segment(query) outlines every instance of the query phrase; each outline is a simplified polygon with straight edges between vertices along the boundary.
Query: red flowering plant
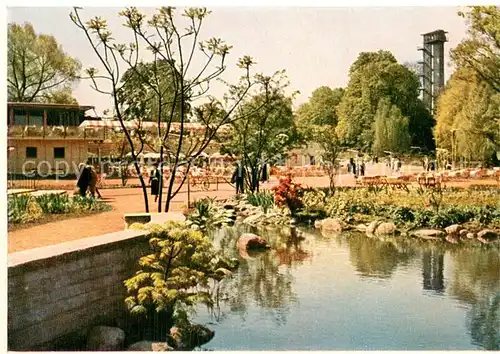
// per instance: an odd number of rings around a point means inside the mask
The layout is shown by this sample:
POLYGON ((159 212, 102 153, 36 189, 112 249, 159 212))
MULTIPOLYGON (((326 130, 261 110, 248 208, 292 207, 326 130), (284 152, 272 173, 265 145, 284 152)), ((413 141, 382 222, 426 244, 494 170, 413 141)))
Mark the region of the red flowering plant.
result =
POLYGON ((302 194, 302 188, 300 184, 294 183, 293 184, 291 175, 289 175, 284 178, 280 179, 279 185, 273 188, 274 194, 274 199, 276 204, 280 207, 286 206, 290 211, 293 217, 298 210, 304 206, 300 198, 302 194))

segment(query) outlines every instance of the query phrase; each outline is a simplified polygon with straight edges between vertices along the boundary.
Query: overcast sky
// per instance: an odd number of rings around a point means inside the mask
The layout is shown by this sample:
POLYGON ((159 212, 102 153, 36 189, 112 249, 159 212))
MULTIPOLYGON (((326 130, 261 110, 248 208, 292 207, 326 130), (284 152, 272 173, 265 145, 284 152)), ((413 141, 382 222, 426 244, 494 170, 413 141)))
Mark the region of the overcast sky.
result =
MULTIPOLYGON (((421 55, 417 48, 422 42, 421 34, 439 29, 447 30, 449 41, 446 45, 445 64, 449 63, 449 50, 457 45, 465 35, 466 27, 465 20, 457 16, 458 7, 382 7, 374 8, 362 7, 348 8, 260 7, 212 7, 212 13, 203 25, 202 38, 220 37, 233 47, 227 61, 228 69, 223 77, 226 81, 235 82, 241 72, 234 68, 238 57, 250 54, 258 63, 254 70, 267 74, 286 68, 293 89, 301 92, 295 102, 296 106, 306 101, 314 89, 324 85, 332 87, 345 86, 348 80, 348 69, 361 51, 390 50, 400 63, 420 61, 421 55)), ((69 19, 70 8, 57 7, 49 8, 8 8, 8 21, 18 23, 31 22, 37 32, 53 35, 67 53, 81 61, 84 67, 101 67, 83 33, 69 19)), ((107 8, 85 7, 81 13, 84 19, 99 15, 107 20, 116 40, 127 43, 131 41, 130 30, 120 25, 122 21, 118 16, 119 8, 107 8)), ((81 104, 94 105, 98 114, 112 105, 109 97, 94 91, 87 81, 81 81, 74 89, 74 95, 81 104)), ((222 87, 216 87, 212 94, 220 97, 223 93, 222 87)), ((446 65, 445 70, 447 79, 454 69, 446 65)), ((154 8, 140 9, 152 14, 154 8)))

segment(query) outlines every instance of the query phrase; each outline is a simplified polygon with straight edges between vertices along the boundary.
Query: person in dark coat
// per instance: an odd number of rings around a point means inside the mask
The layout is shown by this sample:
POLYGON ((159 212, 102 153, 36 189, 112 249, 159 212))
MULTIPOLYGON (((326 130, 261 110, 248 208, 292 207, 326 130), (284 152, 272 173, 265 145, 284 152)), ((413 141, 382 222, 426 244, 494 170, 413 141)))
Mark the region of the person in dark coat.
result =
POLYGON ((245 169, 241 161, 237 161, 236 167, 232 177, 232 183, 236 183, 236 194, 244 193, 244 185, 245 169))
POLYGON ((79 192, 82 197, 85 197, 88 189, 91 177, 91 172, 89 167, 82 163, 80 163, 79 166, 79 170, 80 174, 78 179, 77 181, 77 185, 79 189, 79 192))
POLYGON ((155 196, 155 201, 156 203, 158 198, 159 192, 159 186, 161 178, 160 172, 158 169, 158 164, 155 164, 153 169, 150 174, 150 178, 149 181, 151 188, 151 194, 155 196))
POLYGON ((267 163, 264 163, 262 166, 261 177, 261 181, 263 182, 267 182, 268 178, 268 167, 267 163))

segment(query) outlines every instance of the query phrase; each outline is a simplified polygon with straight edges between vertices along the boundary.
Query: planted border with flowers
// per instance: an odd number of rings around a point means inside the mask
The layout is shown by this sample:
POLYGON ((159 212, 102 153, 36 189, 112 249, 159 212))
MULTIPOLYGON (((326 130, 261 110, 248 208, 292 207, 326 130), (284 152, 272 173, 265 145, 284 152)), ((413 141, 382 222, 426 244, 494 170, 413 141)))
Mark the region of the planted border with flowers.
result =
POLYGON ((472 223, 478 226, 486 226, 494 228, 500 228, 500 190, 495 188, 487 190, 459 190, 423 191, 413 190, 409 193, 401 191, 392 191, 377 193, 373 193, 364 188, 340 189, 332 196, 328 196, 323 190, 317 189, 305 191, 302 199, 304 206, 301 212, 314 218, 316 214, 320 213, 325 217, 332 217, 339 218, 349 223, 366 222, 376 219, 385 219, 405 228, 411 229, 428 227, 437 228, 444 228, 453 224, 472 223), (436 193, 440 194, 438 199, 436 193))
POLYGON ((25 193, 25 195, 16 195, 8 197, 8 224, 20 224, 38 221, 49 215, 62 214, 78 214, 102 212, 111 210, 110 206, 102 201, 91 198, 84 198, 80 196, 69 196, 66 194, 47 194, 35 197, 25 193))

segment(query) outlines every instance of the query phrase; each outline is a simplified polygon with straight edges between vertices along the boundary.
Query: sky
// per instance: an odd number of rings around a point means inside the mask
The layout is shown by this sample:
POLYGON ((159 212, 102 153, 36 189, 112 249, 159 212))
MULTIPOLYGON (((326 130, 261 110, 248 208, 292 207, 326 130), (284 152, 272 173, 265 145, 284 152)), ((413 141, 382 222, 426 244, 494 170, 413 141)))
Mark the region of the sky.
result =
MULTIPOLYGON (((445 44, 445 78, 449 77, 453 70, 449 58, 449 50, 454 47, 464 38, 466 31, 466 21, 457 15, 458 7, 329 7, 214 7, 209 8, 213 11, 203 24, 201 39, 216 37, 222 38, 233 47, 226 62, 228 68, 221 78, 235 84, 242 72, 236 68, 237 59, 245 55, 251 55, 257 63, 253 71, 269 75, 279 70, 286 69, 291 89, 301 91, 294 103, 295 107, 307 101, 313 91, 320 86, 343 87, 347 85, 349 67, 361 51, 390 50, 400 63, 419 61, 422 55, 418 48, 422 42, 421 34, 439 29, 447 30, 449 42, 445 44)), ((68 7, 11 7, 7 9, 8 21, 19 23, 30 22, 38 33, 53 35, 66 53, 80 61, 83 68, 92 67, 100 68, 99 62, 83 32, 70 21, 69 14, 72 9, 68 7)), ((129 43, 131 39, 130 30, 122 26, 123 22, 117 14, 123 8, 113 7, 84 7, 80 14, 85 20, 98 15, 108 20, 109 27, 118 42, 129 43)), ((95 113, 101 115, 103 110, 112 107, 110 97, 92 90, 88 80, 82 80, 73 88, 73 93, 80 104, 96 106, 95 113)), ((225 91, 222 85, 215 85, 210 93, 216 97, 221 97, 225 91)), ((155 8, 138 8, 148 14, 152 14, 155 8)), ((195 69, 203 61, 195 61, 195 69)))

